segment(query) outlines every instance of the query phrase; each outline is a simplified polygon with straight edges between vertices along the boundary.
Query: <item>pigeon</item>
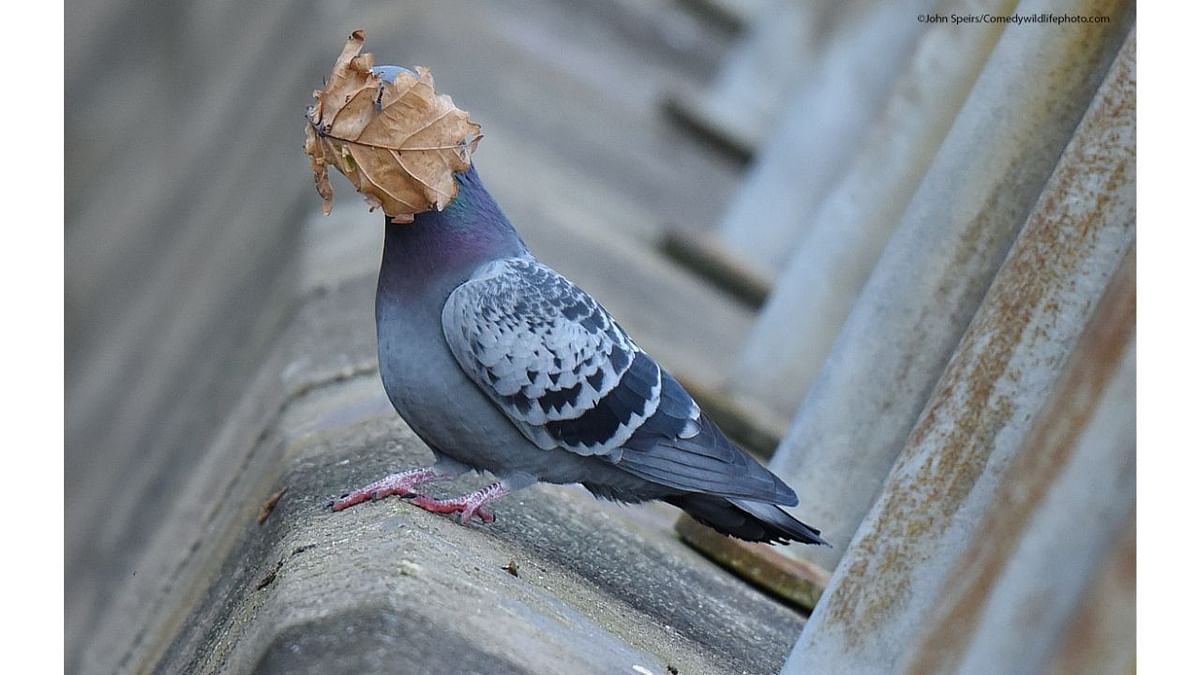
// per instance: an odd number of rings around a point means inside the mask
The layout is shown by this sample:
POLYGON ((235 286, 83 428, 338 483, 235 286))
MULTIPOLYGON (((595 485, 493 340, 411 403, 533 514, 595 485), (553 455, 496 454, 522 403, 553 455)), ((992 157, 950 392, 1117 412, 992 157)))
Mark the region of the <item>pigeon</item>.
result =
MULTIPOLYGON (((794 491, 761 464, 731 443, 674 377, 647 354, 593 297, 533 255, 490 194, 473 166, 454 175, 458 194, 444 209, 417 213, 409 224, 385 222, 386 233, 375 301, 379 368, 385 390, 396 411, 436 456, 433 465, 398 472, 341 496, 330 504, 334 511, 395 494, 428 511, 460 514, 460 522, 495 520, 488 503, 539 482, 582 485, 596 497, 629 504, 662 499, 718 532, 748 541, 829 545, 818 532, 779 508, 799 504, 794 491), (491 472, 498 482, 461 497, 439 499, 415 490, 426 482, 457 477, 471 470, 491 472)), ((376 67, 385 81, 395 76, 399 66, 376 67)))

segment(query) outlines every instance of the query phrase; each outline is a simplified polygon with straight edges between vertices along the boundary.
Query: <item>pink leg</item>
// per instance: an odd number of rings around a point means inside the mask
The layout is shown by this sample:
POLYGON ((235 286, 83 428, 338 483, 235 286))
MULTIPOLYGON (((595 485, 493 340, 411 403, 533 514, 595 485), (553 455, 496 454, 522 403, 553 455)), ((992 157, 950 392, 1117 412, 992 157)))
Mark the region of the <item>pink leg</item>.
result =
POLYGON ((420 484, 448 475, 433 466, 413 469, 390 475, 382 479, 343 495, 338 499, 330 503, 331 510, 336 512, 367 500, 378 499, 391 495, 399 495, 404 496, 413 494, 412 489, 420 484))
POLYGON ((482 508, 484 504, 496 498, 509 494, 509 490, 500 481, 470 494, 455 498, 443 499, 438 499, 424 495, 418 495, 412 498, 410 502, 428 511, 439 513, 461 513, 460 522, 466 525, 476 514, 484 523, 492 523, 495 518, 491 512, 482 508))

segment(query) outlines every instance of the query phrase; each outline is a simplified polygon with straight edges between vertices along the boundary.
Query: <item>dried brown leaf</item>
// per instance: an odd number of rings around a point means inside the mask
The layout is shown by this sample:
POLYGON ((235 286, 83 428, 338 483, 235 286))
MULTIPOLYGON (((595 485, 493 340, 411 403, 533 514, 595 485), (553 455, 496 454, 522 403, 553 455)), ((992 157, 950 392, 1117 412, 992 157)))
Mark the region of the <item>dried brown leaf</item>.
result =
POLYGON ((327 215, 332 207, 333 193, 326 166, 333 165, 363 194, 372 208, 381 207, 394 222, 412 222, 414 214, 434 208, 441 210, 453 199, 458 189, 452 173, 469 169, 470 157, 480 138, 479 125, 471 122, 467 113, 457 108, 449 96, 437 94, 429 70, 418 65, 415 75, 402 70, 389 84, 370 71, 375 61, 370 53, 362 54, 365 32, 359 29, 350 35, 323 90, 314 91, 315 103, 308 108, 305 149, 310 158, 316 188, 323 200, 323 210, 327 215))
POLYGON ((260 511, 257 517, 257 522, 259 525, 263 524, 273 511, 284 493, 285 493, 288 487, 283 487, 268 497, 260 508, 260 511))

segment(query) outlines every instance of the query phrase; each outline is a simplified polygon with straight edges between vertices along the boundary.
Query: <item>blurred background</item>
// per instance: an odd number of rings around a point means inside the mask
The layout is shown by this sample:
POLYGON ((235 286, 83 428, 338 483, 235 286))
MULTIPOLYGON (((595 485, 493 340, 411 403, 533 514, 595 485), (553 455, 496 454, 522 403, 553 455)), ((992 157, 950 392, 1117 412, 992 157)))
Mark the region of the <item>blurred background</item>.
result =
MULTIPOLYGON (((333 215, 322 217, 303 148, 303 112, 350 31, 363 27, 377 62, 424 66, 484 131, 475 162, 492 192, 537 255, 594 294, 641 344, 669 367, 735 439, 762 457, 802 495, 798 514, 831 534, 832 551, 787 553, 811 568, 807 584, 826 593, 787 666, 793 672, 927 671, 933 654, 973 663, 1029 639, 1021 633, 976 643, 967 629, 953 645, 924 641, 934 610, 953 615, 960 566, 992 562, 1012 575, 979 583, 1057 598, 1046 630, 1068 632, 1104 581, 1108 598, 1132 590, 1121 570, 1133 509, 1132 394, 1121 388, 1132 374, 1134 12, 1131 2, 1070 3, 1054 12, 1091 19, 1066 23, 955 22, 953 16, 1038 15, 1032 3, 971 1, 605 0, 154 2, 69 0, 66 17, 66 672, 142 671, 156 667, 147 643, 167 639, 143 622, 179 573, 161 552, 220 522, 178 499, 204 483, 198 476, 256 471, 216 450, 244 436, 256 444, 274 423, 243 412, 297 314, 315 298, 347 287, 345 357, 336 367, 352 375, 374 366, 355 360, 361 341, 373 349, 371 290, 382 240, 380 217, 338 176, 333 215), (990 517, 1052 541, 1059 521, 1039 524, 1039 508, 1096 513, 1078 486, 1106 480, 1110 525, 1079 528, 1057 557, 1080 581, 1068 589, 1030 589, 1019 581, 1046 561, 983 547, 981 529, 990 517), (1043 480, 1033 492, 1013 482, 1023 457, 1045 456, 1056 442, 1061 462, 1020 473, 1043 480), (867 606, 878 609, 878 630, 895 639, 865 643, 847 632, 867 606), (1066 401, 1061 383, 1092 363, 1093 397, 1066 401), (1080 427, 1064 436, 1041 423, 1073 409, 1080 427), (925 605, 860 582, 865 575, 928 598, 925 605), (1096 334, 1092 316, 1106 311, 1128 333, 1096 334), (1102 416, 1116 449, 1091 444, 1102 416), (1016 518, 1005 488, 1030 500, 1016 518), (936 559, 897 567, 880 561, 923 556, 936 559)), ((1122 665, 1133 650, 1122 621, 1110 620, 1108 661, 1122 665)), ((1032 673, 1068 658, 1051 638, 1025 657, 1032 673)), ((1013 608, 984 601, 972 608, 985 635, 1013 608)), ((177 616, 204 610, 203 585, 170 608, 177 616)), ((792 635, 765 661, 774 672, 791 649, 792 635)), ((659 536, 668 537, 672 515, 654 514, 659 536)))

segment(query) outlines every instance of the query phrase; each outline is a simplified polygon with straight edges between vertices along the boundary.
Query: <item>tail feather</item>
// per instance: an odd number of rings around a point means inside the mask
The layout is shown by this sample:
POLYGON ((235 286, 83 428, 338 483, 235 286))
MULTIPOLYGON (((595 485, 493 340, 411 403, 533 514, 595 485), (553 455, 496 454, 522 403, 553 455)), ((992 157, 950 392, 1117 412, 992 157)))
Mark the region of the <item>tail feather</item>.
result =
POLYGON ((724 534, 748 541, 759 542, 784 543, 794 541, 808 544, 831 545, 820 537, 820 531, 792 517, 776 505, 767 503, 740 499, 733 499, 697 493, 690 493, 663 498, 668 502, 682 509, 701 523, 724 534))

